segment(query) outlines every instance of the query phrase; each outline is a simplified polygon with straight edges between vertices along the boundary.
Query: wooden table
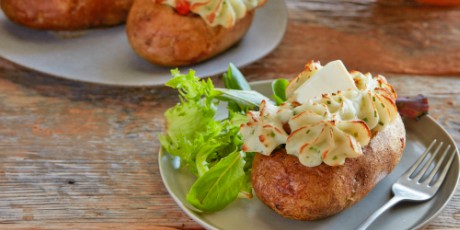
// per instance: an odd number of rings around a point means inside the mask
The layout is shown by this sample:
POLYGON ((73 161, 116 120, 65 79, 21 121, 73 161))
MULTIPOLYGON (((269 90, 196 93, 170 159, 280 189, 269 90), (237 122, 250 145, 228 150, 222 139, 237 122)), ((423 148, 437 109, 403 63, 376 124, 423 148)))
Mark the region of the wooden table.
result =
MULTIPOLYGON (((201 227, 183 213, 170 197, 162 183, 158 168, 158 151, 160 147, 157 137, 164 127, 163 112, 178 101, 176 92, 166 87, 127 88, 98 85, 64 80, 32 71, 0 58, 0 229, 62 229, 66 228, 87 229, 111 228, 126 229, 151 229, 172 228, 197 229, 201 227)), ((352 69, 377 73, 385 73, 400 95, 413 95, 421 93, 429 97, 431 108, 430 114, 440 122, 460 145, 460 51, 460 8, 418 7, 405 2, 387 4, 370 1, 342 1, 338 2, 287 0, 290 20, 284 40, 276 50, 266 57, 242 69, 249 81, 295 76, 309 59, 316 59, 325 63, 334 59, 341 59, 352 69)), ((457 192, 446 208, 428 227, 428 229, 451 229, 460 227, 460 196, 458 187, 457 192)), ((212 78, 217 85, 222 85, 221 78, 212 78)))

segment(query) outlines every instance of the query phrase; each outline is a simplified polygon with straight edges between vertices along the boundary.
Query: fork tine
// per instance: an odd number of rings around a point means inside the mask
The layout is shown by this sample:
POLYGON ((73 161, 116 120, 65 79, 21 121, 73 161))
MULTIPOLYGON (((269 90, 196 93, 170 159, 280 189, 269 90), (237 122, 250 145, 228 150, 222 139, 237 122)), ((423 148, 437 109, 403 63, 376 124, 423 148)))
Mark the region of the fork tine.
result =
POLYGON ((433 146, 437 141, 438 140, 434 139, 429 146, 425 151, 411 167, 401 176, 409 177, 411 176, 419 165, 427 155, 433 146))
POLYGON ((455 150, 454 150, 449 158, 449 159, 447 163, 443 169, 443 170, 439 176, 437 181, 434 183, 432 187, 436 188, 440 187, 440 186, 444 180, 450 167, 451 166, 455 155, 457 154, 455 150))
POLYGON ((446 149, 444 151, 441 158, 438 162, 435 167, 431 172, 428 177, 427 177, 423 183, 423 184, 428 185, 432 182, 433 177, 435 176, 445 159, 451 147, 451 145, 448 145, 446 149))
POLYGON ((423 167, 413 179, 415 181, 419 182, 420 180, 425 174, 428 170, 430 166, 433 161, 437 156, 440 151, 441 147, 443 146, 443 142, 440 142, 438 146, 435 151, 431 154, 431 156, 428 161, 427 161, 423 167))

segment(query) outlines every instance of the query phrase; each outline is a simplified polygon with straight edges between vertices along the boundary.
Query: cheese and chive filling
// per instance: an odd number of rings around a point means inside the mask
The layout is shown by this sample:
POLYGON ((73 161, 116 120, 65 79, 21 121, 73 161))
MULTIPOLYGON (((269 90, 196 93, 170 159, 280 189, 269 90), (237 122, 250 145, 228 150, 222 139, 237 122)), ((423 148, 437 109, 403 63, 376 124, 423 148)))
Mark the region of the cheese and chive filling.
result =
POLYGON ((265 4, 266 0, 155 0, 159 3, 168 5, 174 8, 180 14, 185 15, 191 12, 201 16, 209 26, 222 26, 226 28, 232 28, 238 20, 246 16, 247 12, 252 10, 265 4))
POLYGON ((354 158, 363 154, 362 147, 368 145, 374 133, 384 129, 396 119, 398 111, 395 102, 397 96, 391 85, 386 81, 385 77, 378 75, 374 77, 369 73, 365 74, 355 71, 349 73, 341 61, 333 61, 322 67, 320 63, 311 61, 305 66, 305 70, 292 80, 286 89, 287 101, 280 106, 276 106, 263 101, 259 111, 248 111, 247 116, 248 122, 242 125, 240 129, 244 142, 242 151, 251 152, 257 152, 269 156, 274 149, 284 144, 287 153, 298 157, 302 164, 309 167, 317 166, 324 163, 331 166, 344 165, 346 158, 354 158))

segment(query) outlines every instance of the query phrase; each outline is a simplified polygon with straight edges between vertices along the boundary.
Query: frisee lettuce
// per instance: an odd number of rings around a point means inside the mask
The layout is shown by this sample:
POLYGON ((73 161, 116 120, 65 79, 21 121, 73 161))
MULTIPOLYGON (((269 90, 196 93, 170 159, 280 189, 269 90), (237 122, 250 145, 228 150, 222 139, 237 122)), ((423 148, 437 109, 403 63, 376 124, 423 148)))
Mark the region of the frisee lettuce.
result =
POLYGON ((251 90, 239 71, 234 66, 230 66, 226 77, 231 89, 225 89, 215 88, 211 80, 201 80, 195 76, 195 72, 191 70, 186 74, 181 74, 177 69, 171 71, 173 78, 166 83, 167 86, 177 89, 179 93, 180 102, 165 112, 166 128, 165 134, 159 136, 160 143, 165 150, 174 156, 178 156, 181 160, 197 178, 187 195, 187 201, 196 208, 205 212, 214 212, 222 209, 238 197, 238 195, 244 194, 243 197, 252 197, 250 179, 250 174, 253 154, 246 154, 241 151, 242 140, 239 134, 239 127, 245 120, 244 111, 256 108, 262 100, 269 100, 264 96, 251 90), (216 120, 217 106, 223 101, 227 101, 228 117, 222 120, 216 120), (231 69, 240 75, 233 77, 231 69), (237 90, 242 88, 246 90, 237 90))

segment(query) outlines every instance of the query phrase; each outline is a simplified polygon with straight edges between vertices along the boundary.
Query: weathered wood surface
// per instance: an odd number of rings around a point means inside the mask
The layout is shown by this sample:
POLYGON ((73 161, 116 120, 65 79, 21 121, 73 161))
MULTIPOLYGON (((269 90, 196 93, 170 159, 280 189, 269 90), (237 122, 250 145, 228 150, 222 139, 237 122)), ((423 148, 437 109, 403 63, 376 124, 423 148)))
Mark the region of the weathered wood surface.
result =
MULTIPOLYGON (((178 101, 175 91, 163 87, 129 88, 96 85, 63 80, 41 74, 16 65, 0 58, 0 229, 98 229, 102 228, 139 229, 179 228, 184 229, 199 229, 199 225, 185 215, 168 195, 159 175, 157 154, 160 146, 156 137, 164 127, 163 112, 178 101)), ((416 13, 410 9, 404 14, 379 10, 368 12, 373 7, 370 2, 344 1, 332 4, 325 1, 308 1, 288 0, 290 20, 287 33, 279 48, 263 59, 244 68, 243 72, 251 80, 293 76, 301 70, 306 61, 312 58, 324 62, 338 58, 344 59, 347 65, 362 71, 407 73, 420 75, 433 74, 448 74, 453 76, 424 76, 393 74, 386 74, 400 95, 411 95, 422 93, 429 97, 431 105, 431 115, 439 121, 460 145, 460 64, 460 57, 453 51, 459 48, 459 36, 455 37, 460 21, 460 9, 423 8, 423 13, 416 13), (361 45, 359 52, 346 47, 334 53, 325 47, 319 49, 303 38, 313 39, 318 44, 320 40, 339 42, 356 40, 363 34, 372 37, 385 36, 400 40, 391 50, 409 55, 378 57, 382 65, 368 61, 376 54, 356 59, 356 52, 362 56, 366 50, 379 51, 393 42, 390 38, 374 49, 361 39, 355 42, 361 45), (426 15, 438 15, 434 18, 444 22, 439 31, 438 37, 428 44, 409 41, 399 24, 426 15), (441 63, 442 68, 435 73, 432 63, 427 63, 431 68, 414 68, 414 60, 445 60, 448 56, 453 62, 441 63), (344 33, 338 37, 317 38, 311 37, 311 28, 319 32, 344 33), (338 38, 342 36, 351 36, 344 40, 338 38)), ((460 227, 460 192, 456 194, 443 212, 429 225, 428 229, 452 229, 460 227)), ((217 86, 223 84, 219 78, 215 78, 217 86)), ((374 39, 375 44, 381 40, 374 39)))
POLYGON ((383 0, 379 1, 371 0, 287 0, 289 11, 289 24, 286 35, 279 48, 266 58, 248 67, 248 74, 265 72, 271 75, 290 76, 298 72, 305 62, 311 59, 327 62, 332 60, 341 59, 351 69, 382 73, 396 73, 444 75, 460 75, 460 65, 458 65, 460 58, 460 8, 419 5, 409 0, 383 0))

